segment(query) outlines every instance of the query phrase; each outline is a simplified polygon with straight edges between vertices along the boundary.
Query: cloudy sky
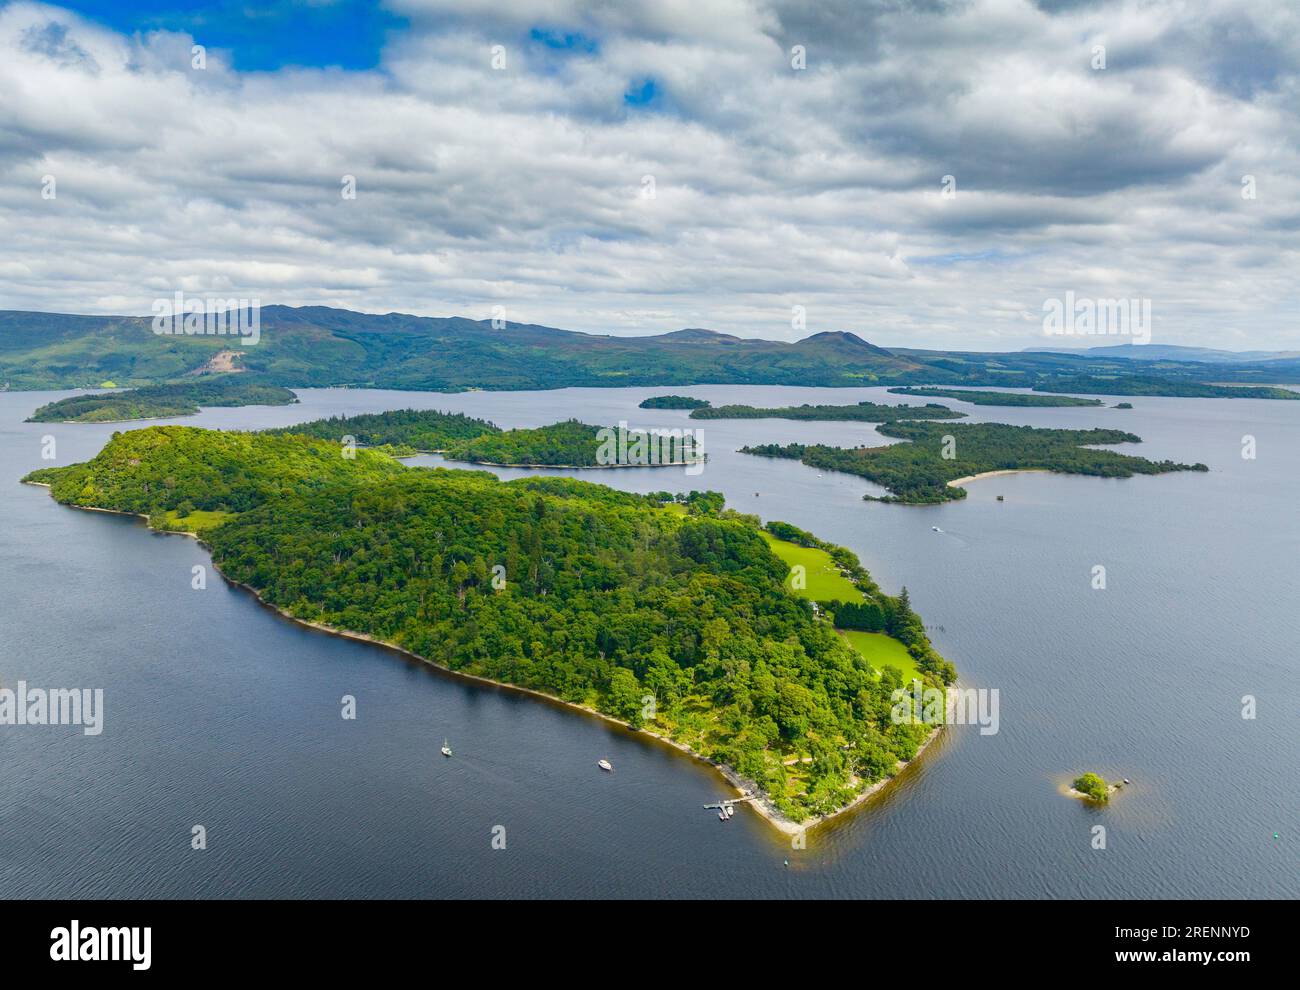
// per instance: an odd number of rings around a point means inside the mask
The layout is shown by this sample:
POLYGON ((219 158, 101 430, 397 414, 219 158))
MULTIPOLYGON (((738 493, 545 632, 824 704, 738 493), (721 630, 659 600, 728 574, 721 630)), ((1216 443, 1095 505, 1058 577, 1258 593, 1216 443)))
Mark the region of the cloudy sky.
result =
POLYGON ((486 318, 503 305, 508 319, 597 332, 644 334, 692 326, 785 339, 845 328, 883 345, 1001 350, 1061 343, 1043 335, 1044 301, 1065 296, 1151 299, 1155 342, 1232 348, 1300 348, 1300 6, 1292 3, 978 0, 408 0, 185 4, 179 0, 0 5, 0 309, 147 314, 152 300, 178 290, 282 303, 486 318), (806 312, 806 330, 791 326, 795 306, 806 312))

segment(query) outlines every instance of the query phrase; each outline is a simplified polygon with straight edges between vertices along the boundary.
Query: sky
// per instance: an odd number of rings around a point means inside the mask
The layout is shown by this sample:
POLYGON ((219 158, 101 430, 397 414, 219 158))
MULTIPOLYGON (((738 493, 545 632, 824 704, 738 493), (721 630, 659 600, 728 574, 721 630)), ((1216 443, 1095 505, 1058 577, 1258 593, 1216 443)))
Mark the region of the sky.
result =
POLYGON ((1124 343, 1117 337, 1047 337, 1043 317, 1052 299, 1148 300, 1152 342, 1233 349, 1300 349, 1300 4, 1221 0, 1150 2, 1054 0, 398 0, 188 4, 164 0, 0 5, 0 309, 137 315, 176 292, 278 303, 537 323, 596 333, 647 334, 691 327, 788 340, 827 330, 850 330, 878 345, 983 350, 1124 343))

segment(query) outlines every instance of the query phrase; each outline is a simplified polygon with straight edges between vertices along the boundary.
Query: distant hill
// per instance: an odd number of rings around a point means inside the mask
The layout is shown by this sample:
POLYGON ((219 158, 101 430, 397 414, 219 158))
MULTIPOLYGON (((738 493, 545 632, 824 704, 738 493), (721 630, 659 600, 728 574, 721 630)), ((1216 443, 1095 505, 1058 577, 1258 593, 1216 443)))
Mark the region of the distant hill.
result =
POLYGON ((1026 352, 1083 354, 1098 357, 1108 357, 1152 361, 1167 359, 1220 364, 1243 363, 1300 358, 1300 351, 1232 351, 1190 346, 1150 344, 1145 345, 1129 344, 1121 344, 1075 350, 1044 348, 1029 348, 1026 352))
POLYGON ((1261 386, 1300 381, 1300 358, 1222 362, 1160 355, 1154 347, 1135 348, 1132 359, 1111 353, 1124 348, 1097 348, 1100 353, 1027 351, 1006 353, 952 352, 878 347, 852 331, 824 331, 795 342, 741 337, 697 327, 640 337, 591 334, 516 322, 495 329, 490 321, 362 313, 326 307, 265 306, 260 311, 260 338, 252 347, 230 336, 155 335, 150 317, 96 316, 0 311, 0 388, 28 389, 94 387, 109 379, 122 388, 169 383, 235 371, 254 373, 259 382, 287 387, 343 386, 445 391, 547 389, 574 386, 684 386, 708 384, 773 384, 806 386, 955 385, 1128 395, 1200 395, 1236 393, 1206 388, 1205 383, 1261 386))
POLYGON ((645 337, 594 335, 514 322, 495 330, 491 322, 456 318, 429 318, 397 314, 373 315, 323 307, 262 307, 260 341, 251 347, 224 336, 161 336, 153 333, 150 318, 73 316, 0 311, 0 378, 17 388, 89 386, 110 378, 120 385, 140 385, 172 380, 200 368, 219 353, 234 351, 235 366, 286 386, 345 385, 437 390, 550 388, 570 386, 673 385, 703 383, 846 385, 897 381, 926 375, 923 365, 874 346, 852 334, 824 333, 793 343, 732 336, 698 328, 645 337))

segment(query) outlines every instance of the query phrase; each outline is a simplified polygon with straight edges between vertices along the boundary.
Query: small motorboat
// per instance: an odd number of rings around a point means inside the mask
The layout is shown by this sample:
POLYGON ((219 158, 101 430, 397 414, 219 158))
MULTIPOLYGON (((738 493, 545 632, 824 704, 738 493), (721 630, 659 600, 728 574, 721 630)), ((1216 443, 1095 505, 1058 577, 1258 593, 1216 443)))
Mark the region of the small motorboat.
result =
POLYGON ((997 501, 1001 502, 1005 501, 1005 497, 1002 495, 998 495, 996 498, 997 501))
POLYGON ((734 814, 734 806, 729 804, 724 807, 725 814, 727 818, 731 818, 734 814))
POLYGON ((612 764, 608 760, 601 758, 597 764, 601 770, 608 772, 612 772, 613 770, 612 764))
POLYGON ((444 742, 441 748, 441 752, 444 757, 451 757, 453 754, 446 738, 444 738, 444 742))
POLYGON ((720 820, 725 822, 727 819, 725 812, 721 810, 719 810, 718 816, 720 820))
POLYGON ((932 530, 937 533, 943 533, 942 529, 936 526, 932 526, 932 530))

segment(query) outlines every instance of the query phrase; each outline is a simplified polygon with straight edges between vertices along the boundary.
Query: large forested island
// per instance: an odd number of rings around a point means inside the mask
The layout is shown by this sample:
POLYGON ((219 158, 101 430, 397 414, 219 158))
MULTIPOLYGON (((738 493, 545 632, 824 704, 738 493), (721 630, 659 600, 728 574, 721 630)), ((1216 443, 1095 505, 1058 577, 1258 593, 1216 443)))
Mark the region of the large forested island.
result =
POLYGON ((703 462, 705 453, 680 431, 636 430, 588 425, 571 418, 567 421, 536 428, 522 428, 486 434, 470 439, 448 443, 445 449, 446 459, 485 465, 510 466, 548 466, 595 468, 626 466, 641 467, 668 467, 703 462))
POLYGON ((864 401, 850 405, 803 405, 791 407, 757 407, 739 404, 697 408, 690 413, 690 419, 749 419, 768 418, 821 421, 853 421, 875 423, 884 423, 902 420, 934 420, 963 418, 966 414, 936 403, 921 405, 885 405, 864 401))
POLYGON ((448 459, 487 465, 601 467, 599 457, 602 427, 585 424, 573 419, 559 423, 536 428, 523 428, 482 435, 446 445, 446 455, 448 459))
POLYGON ((449 460, 496 466, 553 466, 591 468, 614 466, 670 466, 689 462, 692 456, 704 457, 702 451, 684 448, 681 431, 667 435, 654 431, 621 430, 585 424, 573 419, 541 427, 504 430, 489 422, 457 413, 409 409, 336 417, 262 431, 274 435, 297 434, 340 443, 350 436, 357 445, 385 448, 385 452, 400 457, 422 452, 441 452, 449 460))
POLYGON ((263 432, 278 434, 290 433, 339 442, 350 436, 359 444, 372 447, 387 446, 400 453, 441 452, 454 442, 473 439, 491 433, 501 432, 499 427, 487 421, 462 414, 428 410, 403 409, 349 416, 336 416, 287 427, 271 429, 263 432))
POLYGON ((286 388, 237 374, 202 379, 185 382, 70 397, 39 407, 29 418, 28 422, 61 422, 102 423, 194 415, 204 406, 286 405, 297 401, 293 392, 286 388))
POLYGON ((908 675, 938 688, 954 679, 954 669, 934 652, 906 598, 884 595, 849 552, 779 523, 764 532, 756 519, 724 509, 720 495, 638 495, 553 476, 502 482, 486 472, 407 467, 382 451, 364 449, 344 458, 337 443, 298 435, 225 432, 172 426, 118 433, 89 463, 35 471, 24 480, 47 485, 60 503, 146 515, 156 528, 191 532, 205 540, 220 571, 294 619, 379 640, 456 671, 538 691, 641 728, 728 768, 757 788, 765 815, 793 829, 848 806, 917 752, 933 727, 891 717, 891 693, 908 675), (805 588, 786 587, 793 569, 774 549, 812 567, 805 588), (817 615, 807 597, 832 595, 826 605, 844 614, 837 624, 817 615))
POLYGON ((992 471, 1039 470, 1117 478, 1177 471, 1207 471, 1205 464, 1187 465, 1166 460, 1157 462, 1135 456, 1083 446, 1141 442, 1140 436, 1111 429, 1068 430, 990 423, 970 424, 892 423, 877 427, 879 433, 909 442, 876 447, 842 448, 819 445, 773 444, 742 447, 743 452, 757 455, 795 459, 818 469, 839 471, 864 477, 888 489, 891 494, 881 497, 863 496, 871 500, 917 504, 928 504, 964 498, 968 492, 959 483, 992 471))
POLYGON ((1094 407, 1103 405, 1101 400, 1062 395, 932 387, 928 386, 904 386, 887 389, 892 394, 946 398, 964 401, 977 405, 1015 407, 1094 407))

